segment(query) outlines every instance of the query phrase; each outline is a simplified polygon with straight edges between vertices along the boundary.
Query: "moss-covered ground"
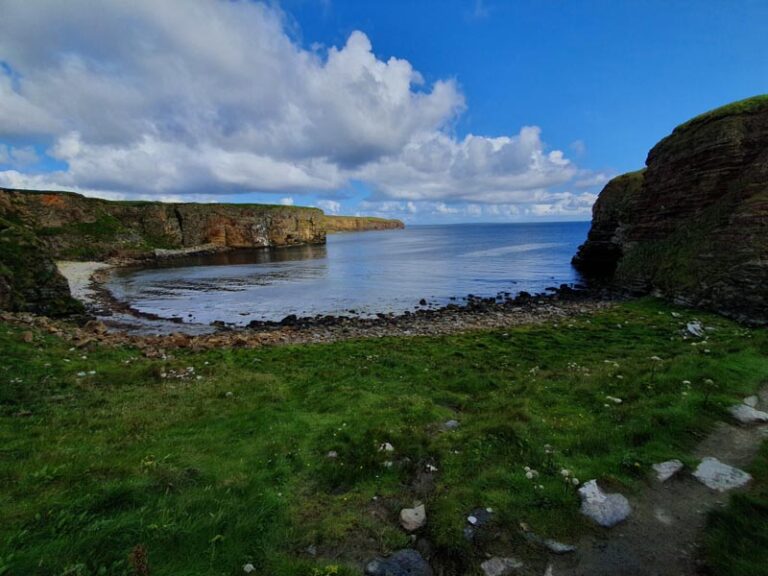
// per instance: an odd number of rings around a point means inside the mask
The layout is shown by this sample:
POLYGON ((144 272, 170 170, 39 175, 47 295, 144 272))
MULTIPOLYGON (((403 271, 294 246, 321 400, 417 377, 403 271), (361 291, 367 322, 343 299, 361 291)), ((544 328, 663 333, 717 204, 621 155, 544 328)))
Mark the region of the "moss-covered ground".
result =
MULTIPOLYGON (((244 563, 252 563, 258 575, 360 574, 356 561, 408 545, 408 538, 397 525, 397 512, 418 497, 427 505, 426 535, 439 555, 459 573, 477 573, 483 550, 528 554, 518 530, 521 521, 541 535, 568 541, 592 529, 579 515, 576 487, 563 481, 561 469, 630 494, 643 488, 651 463, 675 457, 691 463, 688 453, 730 405, 768 381, 768 332, 747 329, 717 317, 643 299, 575 320, 455 336, 367 340, 243 350, 173 351, 164 359, 150 359, 131 349, 75 349, 59 338, 0 323, 0 575, 55 575, 140 574, 135 556, 146 554, 151 575, 242 575, 244 563), (495 541, 470 545, 462 534, 468 512, 478 507, 494 508, 495 541), (684 323, 695 316, 711 329, 705 345, 684 336, 684 323), (457 430, 443 431, 440 425, 451 418, 461 422, 457 430), (539 473, 535 479, 526 478, 526 466, 539 473), (424 475, 428 465, 438 468, 431 478, 424 475), (391 443, 394 452, 380 451, 382 443, 391 443)), ((764 530, 738 542, 728 538, 729 531, 768 522, 763 480, 757 493, 735 499, 735 509, 715 516, 709 538, 710 563, 727 562, 728 554, 743 556, 766 542, 764 530)))

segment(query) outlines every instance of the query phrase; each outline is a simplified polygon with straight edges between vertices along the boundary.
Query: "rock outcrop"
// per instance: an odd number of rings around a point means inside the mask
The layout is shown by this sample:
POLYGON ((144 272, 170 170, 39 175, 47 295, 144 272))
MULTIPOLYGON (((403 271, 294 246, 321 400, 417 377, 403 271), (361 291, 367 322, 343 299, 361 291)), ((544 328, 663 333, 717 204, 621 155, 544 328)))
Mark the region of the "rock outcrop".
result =
POLYGON ((388 219, 372 217, 358 217, 325 215, 324 220, 325 229, 328 233, 370 231, 382 230, 403 229, 404 225, 402 221, 394 219, 388 219))
POLYGON ((587 277, 606 280, 614 286, 636 293, 655 292, 680 302, 713 310, 745 322, 756 324, 768 324, 768 98, 767 94, 732 104, 698 117, 678 127, 649 152, 645 170, 621 176, 608 183, 594 206, 592 227, 587 240, 574 258, 574 263, 587 277))
POLYGON ((26 311, 53 316, 61 316, 83 312, 83 306, 71 296, 67 281, 59 272, 53 259, 47 248, 29 228, 0 216, 0 310, 26 311))
POLYGON ((101 259, 112 256, 138 256, 151 254, 154 249, 180 249, 204 245, 237 248, 321 243, 325 242, 324 216, 321 210, 313 208, 244 204, 211 204, 107 201, 71 193, 22 191, 0 189, 0 214, 10 214, 33 230, 57 257, 76 259, 101 259))

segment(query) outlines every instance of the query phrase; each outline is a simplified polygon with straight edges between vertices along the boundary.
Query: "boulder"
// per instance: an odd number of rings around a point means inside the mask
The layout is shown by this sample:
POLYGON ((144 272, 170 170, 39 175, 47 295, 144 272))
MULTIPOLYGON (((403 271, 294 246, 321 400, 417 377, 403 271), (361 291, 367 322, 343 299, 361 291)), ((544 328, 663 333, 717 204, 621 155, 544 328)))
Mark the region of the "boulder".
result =
POLYGON ((683 467, 683 463, 676 459, 672 460, 666 461, 661 463, 655 464, 652 467, 656 473, 657 480, 664 483, 678 473, 683 467))
POLYGON ((694 473, 694 477, 703 484, 709 488, 719 492, 723 492, 744 486, 750 482, 752 478, 751 475, 739 469, 721 462, 715 458, 709 457, 703 459, 697 468, 694 473))
POLYGON ((481 568, 485 576, 505 576, 523 567, 524 564, 520 561, 514 558, 508 557, 493 557, 481 563, 481 568))
POLYGON ((413 532, 420 529, 425 525, 427 520, 425 507, 422 503, 412 508, 405 508, 400 511, 400 523, 405 530, 409 532, 413 532))
POLYGON ((599 487, 596 480, 591 480, 580 487, 578 491, 582 501, 581 512, 583 514, 601 526, 606 527, 611 527, 625 520, 631 514, 631 508, 629 502, 623 495, 614 493, 610 494, 604 493, 599 487))
POLYGON ((405 549, 397 552, 386 558, 377 558, 369 562, 365 568, 365 576, 432 576, 432 571, 429 565, 424 559, 418 551, 411 549, 405 549))
POLYGON ((746 404, 739 404, 741 405, 736 405, 729 408, 729 412, 733 418, 742 424, 752 424, 768 422, 768 413, 758 410, 746 404))

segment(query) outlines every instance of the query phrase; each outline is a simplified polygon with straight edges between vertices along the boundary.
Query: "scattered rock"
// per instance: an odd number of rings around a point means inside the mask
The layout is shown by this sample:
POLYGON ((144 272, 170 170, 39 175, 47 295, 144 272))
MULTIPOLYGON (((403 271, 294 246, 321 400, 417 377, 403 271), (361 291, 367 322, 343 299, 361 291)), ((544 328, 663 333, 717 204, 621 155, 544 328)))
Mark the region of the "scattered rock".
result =
POLYGON ((759 399, 757 395, 751 395, 751 396, 744 398, 743 403, 744 404, 752 408, 756 408, 758 404, 759 400, 759 399))
POLYGON ((405 508, 400 511, 400 523, 405 530, 409 532, 413 532, 421 528, 425 525, 427 520, 425 507, 422 503, 412 508, 405 508))
POLYGON ((380 452, 394 452, 394 448, 392 444, 388 442, 383 442, 385 443, 380 444, 379 449, 380 452))
POLYGON ((332 450, 328 452, 326 456, 327 458, 332 459, 338 458, 338 454, 337 451, 333 450, 332 450))
POLYGON ((604 527, 611 527, 625 520, 631 514, 631 508, 629 502, 623 495, 615 493, 609 494, 604 493, 599 487, 596 480, 591 480, 580 487, 578 491, 582 500, 581 513, 588 517, 598 524, 604 527))
POLYGON ((674 459, 660 463, 652 465, 655 472, 656 472, 657 480, 664 483, 678 473, 683 467, 683 463, 675 458, 674 459))
POLYGON ((247 574, 253 573, 255 571, 255 567, 252 563, 248 563, 243 565, 243 571, 247 574))
POLYGON ((21 334, 21 340, 26 343, 32 343, 34 338, 34 334, 30 331, 26 331, 21 334))
POLYGON ((736 405, 729 408, 729 412, 739 423, 746 424, 763 423, 768 422, 768 413, 758 410, 746 404, 739 404, 741 405, 736 405))
POLYGON ((448 431, 457 429, 460 425, 460 424, 457 420, 453 419, 446 421, 442 426, 443 430, 444 430, 448 431))
POLYGON ((515 558, 505 557, 494 557, 481 563, 481 568, 486 576, 504 576, 510 574, 516 570, 523 567, 523 563, 515 558))
POLYGON ((572 545, 565 544, 552 539, 545 539, 541 542, 547 549, 556 554, 562 554, 571 553, 576 551, 576 546, 572 545))
POLYGON ((430 567, 418 551, 411 549, 406 549, 396 552, 387 558, 378 558, 371 561, 365 566, 365 576, 432 576, 432 571, 430 567))
POLYGON ((577 550, 576 546, 565 544, 552 539, 546 539, 541 537, 534 533, 529 531, 529 527, 525 523, 521 523, 521 527, 523 528, 523 536, 529 541, 544 547, 556 554, 564 554, 573 552, 577 550))
POLYGON ((706 334, 702 325, 699 321, 694 321, 687 324, 686 329, 688 333, 696 337, 702 337, 706 334))
POLYGON ((723 463, 715 458, 707 457, 702 460, 694 473, 694 477, 710 489, 723 492, 744 486, 752 480, 751 475, 739 469, 723 463))

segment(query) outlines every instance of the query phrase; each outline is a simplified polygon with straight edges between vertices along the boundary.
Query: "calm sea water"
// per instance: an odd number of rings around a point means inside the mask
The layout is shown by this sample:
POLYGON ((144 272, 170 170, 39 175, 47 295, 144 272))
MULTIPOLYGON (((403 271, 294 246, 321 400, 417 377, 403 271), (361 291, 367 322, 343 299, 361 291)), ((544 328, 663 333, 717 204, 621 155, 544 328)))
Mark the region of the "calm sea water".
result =
POLYGON ((301 316, 320 314, 369 314, 413 310, 423 297, 433 305, 443 305, 467 295, 492 296, 500 292, 540 292, 551 286, 579 282, 579 276, 569 263, 578 245, 586 238, 589 222, 567 223, 412 226, 402 230, 330 235, 326 245, 254 250, 174 260, 160 267, 119 270, 107 285, 114 296, 141 311, 167 317, 180 317, 189 322, 208 324, 216 320, 245 325, 252 320, 279 320, 290 314, 301 316))

